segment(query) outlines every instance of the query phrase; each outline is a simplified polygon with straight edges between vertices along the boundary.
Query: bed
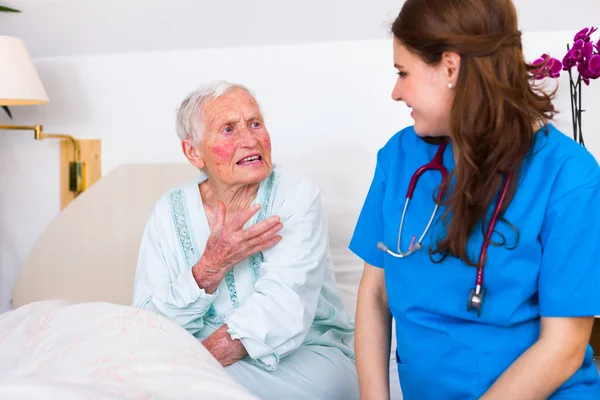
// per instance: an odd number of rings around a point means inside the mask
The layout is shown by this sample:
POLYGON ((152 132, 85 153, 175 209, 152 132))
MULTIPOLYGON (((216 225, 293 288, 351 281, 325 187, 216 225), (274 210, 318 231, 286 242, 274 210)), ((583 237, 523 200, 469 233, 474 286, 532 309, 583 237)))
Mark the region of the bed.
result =
POLYGON ((55 399, 67 400, 74 399, 102 400, 107 399, 216 399, 249 400, 254 399, 245 389, 235 383, 218 363, 198 342, 181 327, 155 314, 125 306, 104 302, 92 302, 73 304, 63 300, 46 300, 28 304, 0 317, 0 398, 4 400, 55 399))
MULTIPOLYGON (((236 384, 201 345, 182 328, 159 316, 130 308, 138 248, 146 220, 155 201, 169 188, 194 178, 198 172, 188 164, 126 164, 113 170, 71 203, 48 227, 26 259, 13 291, 13 311, 0 316, 0 354, 13 354, 0 360, 0 377, 4 371, 10 371, 6 379, 0 379, 0 399, 61 398, 106 399, 110 398, 253 399, 248 393, 236 384)), ((363 263, 346 249, 367 187, 356 185, 356 174, 349 176, 347 168, 333 165, 308 173, 321 187, 324 206, 328 214, 332 252, 339 289, 349 313, 354 314, 358 284, 363 263)), ((390 372, 393 400, 401 399, 395 364, 392 359, 390 372)), ((370 180, 370 172, 365 170, 359 180, 366 185, 370 180)))

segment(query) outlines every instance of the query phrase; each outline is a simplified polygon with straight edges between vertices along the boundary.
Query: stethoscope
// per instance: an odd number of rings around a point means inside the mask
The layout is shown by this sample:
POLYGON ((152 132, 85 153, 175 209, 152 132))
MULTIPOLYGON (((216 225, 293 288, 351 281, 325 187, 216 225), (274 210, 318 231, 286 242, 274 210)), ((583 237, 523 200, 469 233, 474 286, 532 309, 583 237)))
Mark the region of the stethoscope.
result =
MULTIPOLYGON (((397 249, 397 253, 392 251, 382 242, 377 242, 377 248, 396 258, 405 258, 422 248, 422 242, 429 230, 433 222, 444 194, 444 183, 447 178, 448 172, 447 168, 443 164, 443 155, 447 145, 447 141, 443 141, 440 145, 432 160, 418 169, 411 178, 406 196, 404 208, 402 213, 398 235, 397 249), (417 183, 422 174, 431 170, 439 171, 442 176, 442 184, 439 189, 436 199, 434 210, 421 236, 415 242, 416 236, 413 237, 408 249, 405 253, 400 248, 404 221, 408 206, 414 192, 417 183)), ((498 216, 503 205, 510 185, 511 177, 510 172, 507 176, 503 185, 500 197, 496 205, 481 248, 477 269, 475 288, 470 289, 467 307, 468 311, 475 309, 478 316, 481 316, 483 299, 485 294, 485 289, 483 286, 483 272, 489 244, 498 219, 498 216)))

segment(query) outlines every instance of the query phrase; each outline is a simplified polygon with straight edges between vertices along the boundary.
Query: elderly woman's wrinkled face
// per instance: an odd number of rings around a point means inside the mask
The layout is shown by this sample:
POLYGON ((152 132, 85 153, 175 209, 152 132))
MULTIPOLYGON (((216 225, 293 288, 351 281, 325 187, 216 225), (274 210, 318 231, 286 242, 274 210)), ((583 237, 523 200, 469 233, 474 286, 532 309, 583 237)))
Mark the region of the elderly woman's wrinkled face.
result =
POLYGON ((202 158, 201 166, 210 177, 228 185, 249 184, 261 182, 268 177, 272 169, 270 136, 266 128, 258 105, 253 96, 241 89, 235 89, 214 100, 206 102, 201 109, 201 116, 204 123, 204 134, 200 147, 202 158))

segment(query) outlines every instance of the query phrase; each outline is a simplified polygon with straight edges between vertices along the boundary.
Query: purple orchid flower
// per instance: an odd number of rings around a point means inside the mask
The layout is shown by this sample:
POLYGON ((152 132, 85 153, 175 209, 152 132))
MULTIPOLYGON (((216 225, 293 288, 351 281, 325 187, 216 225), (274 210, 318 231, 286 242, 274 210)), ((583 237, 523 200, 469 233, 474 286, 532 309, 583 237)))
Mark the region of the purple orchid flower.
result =
POLYGON ((560 76, 561 70, 568 71, 575 67, 580 76, 582 81, 588 86, 591 80, 600 78, 600 39, 594 44, 590 37, 599 29, 594 27, 585 27, 574 36, 574 42, 561 61, 544 54, 531 65, 537 68, 532 71, 534 79, 539 80, 547 77, 556 78, 560 76))
POLYGON ((587 60, 588 60, 592 57, 594 50, 594 46, 592 42, 591 41, 585 43, 582 50, 582 57, 587 60))
POLYGON ((560 76, 560 72, 563 66, 561 62, 557 58, 550 57, 546 54, 543 54, 540 58, 536 59, 532 64, 532 66, 538 66, 540 67, 532 71, 534 79, 538 80, 543 79, 547 77, 556 78, 560 76))
POLYGON ((583 51, 585 42, 581 39, 579 39, 574 43, 572 48, 570 49, 568 53, 571 59, 575 61, 579 61, 583 59, 583 51))
POLYGON ((572 58, 571 59, 570 53, 567 53, 562 60, 563 70, 567 71, 569 70, 576 65, 576 61, 572 58))
POLYGON ((567 71, 568 70, 569 70, 576 65, 576 61, 573 60, 567 52, 562 61, 563 66, 563 70, 567 71))
POLYGON ((588 65, 588 69, 592 79, 595 79, 600 78, 600 54, 594 54, 589 60, 588 65))
MULTIPOLYGON (((568 71, 570 84, 569 86, 573 124, 573 138, 579 143, 584 146, 581 124, 581 113, 582 115, 581 98, 582 82, 588 87, 591 80, 600 78, 600 39, 594 44, 590 37, 599 29, 592 26, 581 29, 574 37, 572 46, 567 45, 567 52, 563 58, 562 63, 562 70, 568 71), (577 67, 578 76, 572 76, 571 71, 573 67, 577 67)), ((546 76, 552 76, 550 71, 546 76)))
POLYGON ((590 76, 589 72, 588 63, 586 62, 581 62, 577 64, 577 70, 581 78, 586 85, 587 86, 589 86, 590 80, 590 76))
POLYGON ((584 28, 575 35, 574 40, 576 42, 580 40, 584 42, 589 42, 592 34, 597 31, 597 28, 593 27, 588 28, 584 28))

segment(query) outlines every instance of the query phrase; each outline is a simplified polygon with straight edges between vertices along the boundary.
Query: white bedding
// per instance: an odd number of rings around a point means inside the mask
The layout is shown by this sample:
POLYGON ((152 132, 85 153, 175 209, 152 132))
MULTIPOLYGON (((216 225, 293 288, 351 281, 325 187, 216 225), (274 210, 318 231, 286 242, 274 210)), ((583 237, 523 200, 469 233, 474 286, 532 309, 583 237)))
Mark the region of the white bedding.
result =
POLYGON ((227 373, 199 342, 181 327, 164 318, 152 313, 109 303, 87 303, 71 305, 64 301, 51 300, 28 304, 13 311, 0 315, 0 400, 23 399, 103 399, 201 399, 256 400, 248 392, 232 380, 227 373))

